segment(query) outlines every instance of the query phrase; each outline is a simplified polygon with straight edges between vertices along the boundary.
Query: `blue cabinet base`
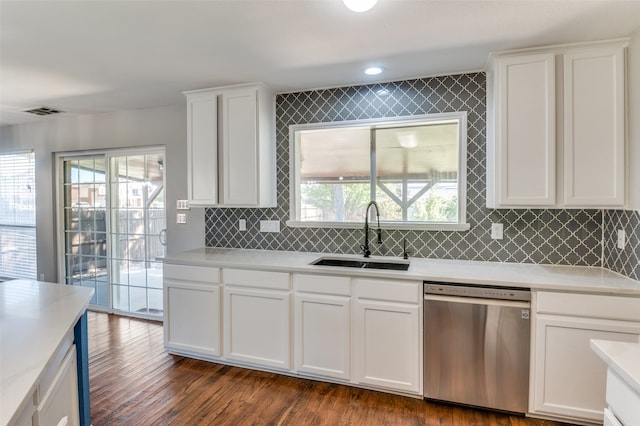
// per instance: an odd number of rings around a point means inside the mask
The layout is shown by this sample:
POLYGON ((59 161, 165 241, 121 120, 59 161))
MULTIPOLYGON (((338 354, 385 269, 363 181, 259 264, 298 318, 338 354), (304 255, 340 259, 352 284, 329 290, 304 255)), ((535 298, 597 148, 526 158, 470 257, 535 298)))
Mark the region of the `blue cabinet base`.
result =
POLYGON ((90 426, 90 406, 89 383, 88 345, 88 331, 87 312, 85 311, 76 324, 74 328, 74 342, 76 346, 78 385, 79 407, 79 417, 81 426, 90 426))

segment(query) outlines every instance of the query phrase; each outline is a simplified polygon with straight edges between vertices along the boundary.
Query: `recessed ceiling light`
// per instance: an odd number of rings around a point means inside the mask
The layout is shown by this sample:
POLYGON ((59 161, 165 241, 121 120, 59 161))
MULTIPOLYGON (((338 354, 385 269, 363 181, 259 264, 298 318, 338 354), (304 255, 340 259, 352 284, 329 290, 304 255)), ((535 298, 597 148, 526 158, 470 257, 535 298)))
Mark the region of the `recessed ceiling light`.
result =
POLYGON ((355 12, 364 12, 369 10, 374 7, 378 0, 342 0, 346 7, 355 12))
POLYGON ((373 67, 369 67, 364 70, 364 73, 368 75, 377 75, 381 73, 382 73, 382 67, 376 66, 371 66, 373 67))

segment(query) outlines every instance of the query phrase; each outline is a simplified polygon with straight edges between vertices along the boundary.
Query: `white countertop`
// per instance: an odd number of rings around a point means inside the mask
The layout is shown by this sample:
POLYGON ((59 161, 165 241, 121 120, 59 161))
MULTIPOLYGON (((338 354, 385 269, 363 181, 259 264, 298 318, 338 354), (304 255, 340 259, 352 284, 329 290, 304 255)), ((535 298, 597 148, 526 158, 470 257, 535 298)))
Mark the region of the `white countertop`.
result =
MULTIPOLYGON (((378 270, 308 265, 320 257, 363 259, 360 255, 337 255, 321 253, 217 248, 200 248, 171 255, 164 258, 164 262, 189 265, 312 273, 389 278, 393 279, 426 280, 474 284, 523 287, 539 290, 571 291, 636 296, 640 297, 640 282, 599 267, 527 264, 473 261, 412 258, 409 271, 378 270)), ((372 256, 371 259, 400 260, 399 258, 372 256)))
POLYGON ((0 283, 0 424, 5 425, 20 411, 31 396, 64 338, 74 327, 80 317, 86 310, 93 293, 93 289, 27 280, 15 280, 0 283))
POLYGON ((595 340, 591 340, 590 344, 592 348, 610 367, 614 371, 640 395, 640 343, 632 343, 615 341, 595 340))

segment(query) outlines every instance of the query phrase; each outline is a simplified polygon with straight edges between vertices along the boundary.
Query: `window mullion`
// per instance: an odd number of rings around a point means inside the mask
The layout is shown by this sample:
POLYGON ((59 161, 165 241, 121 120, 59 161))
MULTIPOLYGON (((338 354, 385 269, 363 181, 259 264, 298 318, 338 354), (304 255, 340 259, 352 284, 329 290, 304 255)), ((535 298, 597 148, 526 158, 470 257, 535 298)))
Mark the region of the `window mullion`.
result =
POLYGON ((373 126, 370 131, 370 148, 371 152, 370 163, 370 200, 376 201, 377 174, 376 151, 376 130, 373 126))

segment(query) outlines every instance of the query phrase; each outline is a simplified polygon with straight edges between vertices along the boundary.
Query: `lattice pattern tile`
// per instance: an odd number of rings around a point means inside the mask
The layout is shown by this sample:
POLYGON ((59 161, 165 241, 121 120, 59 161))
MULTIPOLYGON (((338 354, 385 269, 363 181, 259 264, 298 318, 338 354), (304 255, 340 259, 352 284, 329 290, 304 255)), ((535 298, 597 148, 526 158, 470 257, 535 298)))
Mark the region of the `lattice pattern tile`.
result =
POLYGON ((604 245, 603 266, 607 268, 637 280, 640 280, 640 211, 633 211, 618 210, 614 211, 605 211, 604 216, 604 245), (621 229, 626 231, 626 245, 624 249, 617 249, 617 231, 621 229))
POLYGON ((483 72, 386 83, 307 91, 278 95, 276 101, 277 171, 278 208, 270 209, 206 209, 206 246, 345 253, 359 253, 363 230, 336 229, 288 228, 285 223, 289 216, 289 125, 299 124, 448 112, 464 110, 468 112, 467 175, 467 216, 472 230, 464 232, 416 231, 384 231, 383 245, 372 244, 374 254, 401 255, 402 241, 405 237, 414 256, 421 257, 556 264, 601 265, 602 212, 595 210, 494 210, 485 208, 486 102, 486 76, 483 72), (281 233, 259 233, 259 220, 280 220, 281 233), (504 240, 497 241, 490 238, 491 222, 504 223, 504 240), (236 229, 240 218, 247 219, 247 232, 241 232, 236 229))

